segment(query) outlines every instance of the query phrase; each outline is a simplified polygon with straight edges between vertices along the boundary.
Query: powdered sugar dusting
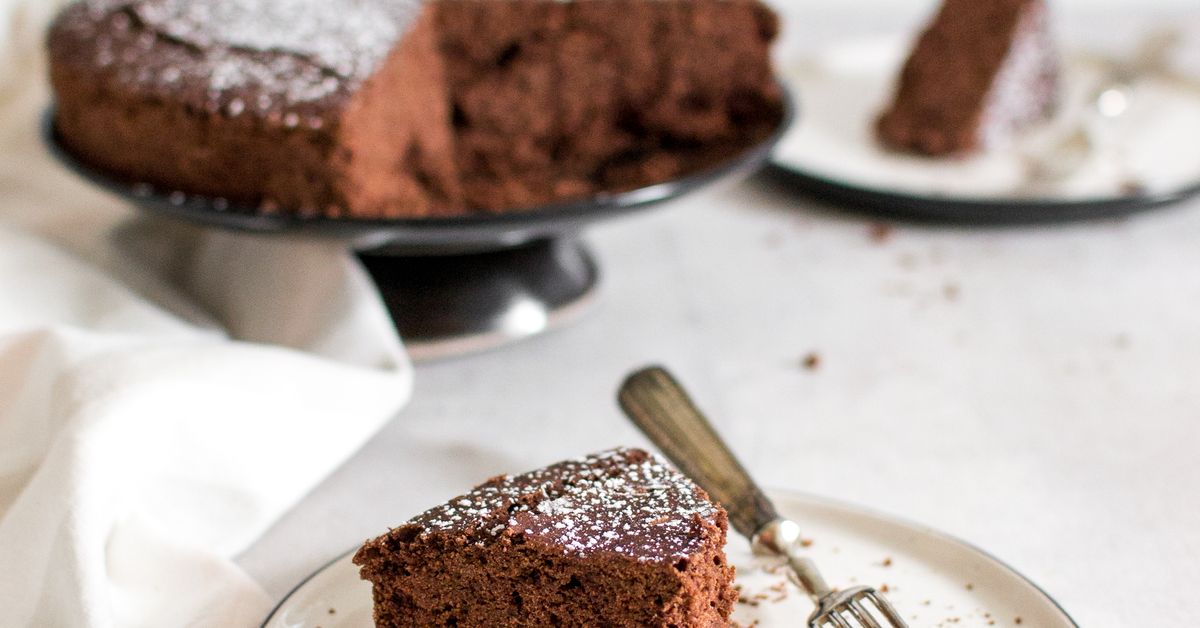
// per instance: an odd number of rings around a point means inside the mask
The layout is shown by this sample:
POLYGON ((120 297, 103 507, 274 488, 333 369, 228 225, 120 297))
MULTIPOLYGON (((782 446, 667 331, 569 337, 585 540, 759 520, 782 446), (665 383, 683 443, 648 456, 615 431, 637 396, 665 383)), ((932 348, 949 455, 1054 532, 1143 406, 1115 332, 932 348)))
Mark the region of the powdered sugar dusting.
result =
POLYGON ((203 48, 225 47, 254 51, 272 51, 300 55, 334 73, 347 78, 362 78, 370 74, 400 36, 402 26, 410 21, 419 3, 400 0, 140 0, 130 3, 131 10, 146 24, 168 37, 203 48))
POLYGON ((95 30, 96 62, 102 67, 115 66, 121 81, 152 89, 169 89, 182 83, 206 83, 213 111, 228 107, 226 92, 243 90, 258 104, 255 113, 284 110, 321 100, 353 86, 371 76, 412 23, 424 3, 420 0, 86 0, 88 18, 95 24, 107 24, 95 30))
POLYGON ((600 552, 612 552, 644 561, 674 561, 691 555, 712 537, 718 511, 689 480, 657 458, 640 450, 616 449, 554 465, 519 476, 495 478, 467 494, 424 513, 409 523, 419 527, 422 534, 448 531, 461 533, 481 545, 505 536, 520 537, 526 542, 543 542, 560 548, 569 555, 584 556, 600 552))

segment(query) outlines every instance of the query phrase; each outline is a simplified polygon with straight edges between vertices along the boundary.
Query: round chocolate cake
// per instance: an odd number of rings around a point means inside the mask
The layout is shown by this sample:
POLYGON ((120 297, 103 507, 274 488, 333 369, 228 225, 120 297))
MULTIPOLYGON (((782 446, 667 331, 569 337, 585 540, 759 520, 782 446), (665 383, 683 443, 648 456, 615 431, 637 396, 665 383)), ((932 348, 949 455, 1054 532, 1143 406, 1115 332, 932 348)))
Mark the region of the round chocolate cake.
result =
POLYGON ((84 162, 124 180, 289 213, 370 218, 452 215, 478 211, 510 211, 655 183, 719 161, 766 137, 781 118, 782 104, 769 62, 769 46, 777 30, 775 15, 755 0, 94 0, 82 0, 64 9, 49 33, 51 79, 56 97, 55 127, 61 141, 84 162))

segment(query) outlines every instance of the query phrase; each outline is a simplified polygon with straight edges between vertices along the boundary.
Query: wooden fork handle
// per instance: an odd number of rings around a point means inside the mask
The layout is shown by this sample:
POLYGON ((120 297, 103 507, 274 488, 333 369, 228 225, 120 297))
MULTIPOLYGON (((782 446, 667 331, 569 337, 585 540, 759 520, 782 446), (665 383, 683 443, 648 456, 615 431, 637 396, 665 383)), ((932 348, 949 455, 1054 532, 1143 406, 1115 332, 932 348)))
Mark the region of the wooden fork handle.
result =
POLYGON ((677 381, 664 368, 653 366, 639 370, 628 376, 620 388, 618 399, 620 406, 637 427, 685 474, 698 484, 728 511, 731 524, 740 534, 751 539, 758 531, 778 517, 775 507, 755 483, 677 381))

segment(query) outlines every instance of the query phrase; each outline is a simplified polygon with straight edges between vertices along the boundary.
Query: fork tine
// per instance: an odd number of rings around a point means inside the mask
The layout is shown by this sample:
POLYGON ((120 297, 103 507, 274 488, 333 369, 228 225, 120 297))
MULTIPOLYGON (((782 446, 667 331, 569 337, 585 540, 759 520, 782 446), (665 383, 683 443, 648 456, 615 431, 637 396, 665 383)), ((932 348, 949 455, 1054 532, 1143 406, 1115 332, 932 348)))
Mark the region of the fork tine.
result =
POLYGON ((861 624, 867 628, 883 628, 872 615, 869 609, 865 609, 856 599, 852 599, 847 603, 846 608, 861 624))
POLYGON ((824 624, 826 619, 837 628, 855 628, 841 615, 840 607, 831 609, 824 614, 821 623, 824 624))
POLYGON ((875 591, 871 590, 864 593, 864 597, 870 601, 888 620, 894 626, 905 626, 906 624, 895 609, 886 599, 878 595, 875 591))

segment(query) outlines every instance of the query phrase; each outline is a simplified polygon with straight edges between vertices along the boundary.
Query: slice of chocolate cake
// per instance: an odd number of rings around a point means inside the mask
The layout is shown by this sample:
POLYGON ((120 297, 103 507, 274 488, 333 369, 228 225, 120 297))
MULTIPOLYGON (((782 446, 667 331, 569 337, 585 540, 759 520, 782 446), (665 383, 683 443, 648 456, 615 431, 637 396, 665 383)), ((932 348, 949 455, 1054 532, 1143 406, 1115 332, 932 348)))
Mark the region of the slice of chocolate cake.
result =
POLYGON ((945 0, 937 15, 918 40, 901 73, 892 105, 878 118, 877 135, 887 147, 935 156, 969 152, 1005 143, 1017 131, 1028 124, 1051 116, 1057 102, 1059 62, 1049 25, 1048 9, 1044 0, 945 0))
POLYGON ((495 478, 364 545, 353 558, 373 587, 375 624, 380 627, 608 626, 615 627, 705 627, 726 625, 736 596, 731 584, 734 569, 725 560, 726 513, 697 486, 650 454, 636 449, 618 449, 556 464, 520 476, 495 478))
POLYGON ((50 73, 57 104, 56 127, 60 140, 88 164, 124 180, 290 213, 368 218, 411 217, 520 209, 659 182, 731 155, 766 137, 782 118, 782 99, 771 70, 768 48, 776 33, 776 17, 758 0, 203 0, 81 0, 65 8, 49 34, 50 73))

